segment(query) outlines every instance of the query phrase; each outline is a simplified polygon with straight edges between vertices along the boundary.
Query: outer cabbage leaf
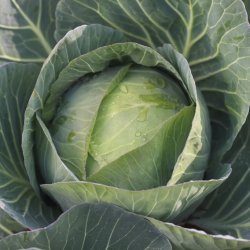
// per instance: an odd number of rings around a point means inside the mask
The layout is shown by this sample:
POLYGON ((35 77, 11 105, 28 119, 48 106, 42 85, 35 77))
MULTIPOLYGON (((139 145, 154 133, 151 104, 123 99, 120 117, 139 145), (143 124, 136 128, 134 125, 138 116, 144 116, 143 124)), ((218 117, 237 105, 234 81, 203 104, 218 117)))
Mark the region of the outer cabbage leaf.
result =
POLYGON ((4 210, 0 208, 0 239, 1 239, 6 236, 25 230, 25 228, 7 214, 4 210))
POLYGON ((56 37, 60 38, 69 30, 82 24, 100 23, 114 28, 124 33, 130 41, 135 41, 154 48, 165 43, 171 44, 188 59, 196 83, 202 91, 209 109, 213 128, 213 152, 210 175, 218 166, 217 162, 231 146, 247 116, 250 93, 249 83, 250 51, 249 47, 250 29, 242 1, 228 0, 213 1, 209 0, 171 0, 147 1, 137 0, 132 2, 128 0, 109 0, 105 1, 99 0, 95 1, 87 0, 60 0, 56 12, 56 37))
POLYGON ((91 249, 95 250, 114 249, 128 249, 130 250, 145 249, 171 250, 172 248, 165 234, 163 234, 145 218, 123 210, 115 206, 103 204, 83 204, 73 208, 62 214, 56 222, 45 228, 31 232, 25 232, 10 236, 0 241, 0 248, 8 250, 25 249, 62 249, 66 250, 91 249))
POLYGON ((250 249, 250 241, 248 240, 238 239, 228 235, 220 235, 222 234, 214 235, 208 234, 203 231, 194 229, 185 228, 169 223, 164 223, 151 218, 148 218, 159 230, 167 236, 172 245, 173 250, 246 250, 250 249))
POLYGON ((248 20, 250 20, 250 1, 248 0, 243 0, 244 4, 245 4, 246 10, 248 14, 248 20))
POLYGON ((45 184, 41 185, 43 190, 49 194, 61 207, 64 211, 73 206, 86 202, 103 202, 112 203, 130 211, 147 216, 153 217, 165 221, 178 222, 180 217, 186 217, 189 213, 189 209, 194 207, 211 192, 219 186, 228 176, 228 174, 221 176, 217 176, 218 179, 214 179, 207 181, 195 181, 179 184, 172 186, 163 186, 153 189, 134 191, 123 189, 96 183, 86 182, 61 182, 50 184, 45 184))
POLYGON ((232 167, 232 173, 228 179, 213 193, 204 202, 196 213, 190 220, 189 223, 203 229, 216 234, 220 233, 232 235, 239 238, 250 239, 250 194, 249 190, 250 176, 250 158, 249 154, 250 148, 250 116, 249 116, 237 138, 231 150, 227 154, 225 160, 233 162, 232 167))
POLYGON ((107 202, 115 204, 128 210, 133 212, 160 219, 164 221, 169 221, 176 222, 180 221, 183 217, 187 217, 197 204, 213 190, 217 188, 228 176, 229 171, 226 175, 221 176, 217 176, 213 179, 208 181, 192 181, 187 183, 179 184, 172 186, 163 186, 153 189, 136 191, 132 191, 96 183, 75 181, 73 182, 59 182, 52 184, 46 184, 42 185, 43 190, 49 194, 62 208, 64 211, 75 205, 84 202, 107 202))
POLYGON ((27 227, 35 228, 47 225, 55 219, 52 209, 46 206, 36 195, 29 182, 29 181, 24 164, 21 146, 21 138, 22 134, 25 109, 31 94, 40 68, 33 64, 24 64, 8 63, 0 66, 0 145, 0 199, 2 202, 2 208, 16 220, 27 227))
POLYGON ((45 1, 41 0, 34 1, 32 0, 1 0, 0 17, 0 59, 6 60, 26 62, 43 62, 50 52, 55 43, 53 34, 55 29, 55 10, 58 0, 45 1))

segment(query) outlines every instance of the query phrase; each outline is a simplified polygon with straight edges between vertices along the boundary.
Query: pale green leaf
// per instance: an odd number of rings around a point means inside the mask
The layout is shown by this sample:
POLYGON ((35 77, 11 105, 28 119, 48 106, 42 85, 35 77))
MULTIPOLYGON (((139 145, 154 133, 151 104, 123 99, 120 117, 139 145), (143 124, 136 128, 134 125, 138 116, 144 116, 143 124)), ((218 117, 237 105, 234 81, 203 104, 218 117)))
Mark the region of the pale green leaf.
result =
POLYGON ((39 116, 37 114, 36 119, 37 121, 35 129, 36 142, 34 146, 35 147, 34 152, 36 156, 36 161, 39 166, 39 169, 42 176, 46 176, 46 183, 52 183, 60 181, 78 181, 77 177, 67 168, 58 154, 49 132, 45 125, 39 116))
MULTIPOLYGON (((141 134, 141 138, 137 138, 140 144, 136 148, 124 154, 120 157, 104 166, 95 173, 94 173, 87 178, 88 181, 105 184, 110 186, 132 190, 143 190, 155 188, 161 186, 165 186, 171 177, 176 160, 182 151, 188 136, 194 115, 195 109, 192 105, 183 109, 169 119, 166 115, 162 124, 156 124, 152 121, 146 121, 152 123, 148 126, 150 131, 150 132, 145 135, 141 134), (152 124, 155 125, 151 127, 152 124)), ((136 131, 132 134, 135 135, 136 131)), ((125 124, 126 121, 122 122, 125 124)))
MULTIPOLYGON (((166 72, 162 72, 154 68, 144 67, 132 64, 127 73, 120 83, 103 101, 97 117, 91 137, 89 152, 91 156, 99 166, 98 174, 99 170, 106 169, 106 178, 110 180, 109 170, 115 172, 122 168, 119 162, 119 157, 123 158, 123 166, 128 158, 127 167, 123 168, 123 173, 128 173, 125 178, 120 178, 120 180, 128 179, 137 186, 144 178, 145 174, 151 177, 151 181, 144 180, 145 185, 141 187, 143 189, 166 184, 172 173, 175 161, 171 158, 177 158, 182 150, 184 144, 189 133, 195 109, 194 106, 186 96, 178 81, 166 72), (170 145, 170 132, 176 124, 176 129, 182 136, 183 140, 178 142, 178 146, 172 147, 168 152, 163 145, 170 145), (187 120, 186 128, 182 128, 180 120, 173 118, 182 113, 181 118, 187 120), (153 162, 151 155, 146 153, 150 147, 148 143, 152 145, 153 162), (192 105, 191 112, 182 112, 188 105, 192 105), (166 152, 170 155, 169 160, 170 164, 166 164, 165 158, 166 152), (141 164, 143 159, 144 167, 137 170, 137 165, 141 164), (144 153, 142 148, 144 145, 148 148, 144 153), (160 179, 154 178, 158 171, 160 179), (133 155, 136 150, 138 156, 133 155), (152 187, 152 179, 155 183, 152 187), (112 163, 116 161, 115 167, 112 163), (134 156, 136 160, 133 160, 134 156)), ((87 164, 87 168, 91 170, 92 166, 87 164)), ((179 139, 176 135, 173 140, 179 139)))
POLYGON ((43 184, 42 189, 46 192, 61 206, 64 211, 75 205, 85 202, 106 202, 115 204, 132 212, 152 217, 166 221, 176 221, 176 218, 187 215, 191 206, 194 206, 215 189, 228 177, 229 172, 226 172, 216 179, 205 181, 193 181, 172 186, 163 186, 146 190, 133 191, 101 184, 81 181, 82 182, 61 182, 50 184, 43 184))
POLYGON ((88 149, 92 135, 93 127, 94 127, 100 106, 103 100, 117 85, 127 72, 128 68, 127 66, 119 66, 117 67, 112 67, 105 72, 95 76, 89 80, 80 80, 79 84, 67 92, 67 93, 62 100, 60 105, 51 123, 48 127, 51 133, 54 144, 59 155, 68 167, 78 178, 80 180, 86 179, 86 172, 85 167, 88 154, 88 149))

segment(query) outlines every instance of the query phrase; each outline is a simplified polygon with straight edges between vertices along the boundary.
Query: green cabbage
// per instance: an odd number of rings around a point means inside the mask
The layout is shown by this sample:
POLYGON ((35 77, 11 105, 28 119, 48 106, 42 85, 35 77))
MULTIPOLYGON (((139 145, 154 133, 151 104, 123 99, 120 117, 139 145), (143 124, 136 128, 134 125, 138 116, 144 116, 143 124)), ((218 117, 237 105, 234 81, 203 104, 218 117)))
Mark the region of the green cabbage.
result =
POLYGON ((187 250, 220 249, 242 250, 250 249, 249 155, 250 137, 249 123, 250 85, 250 27, 247 14, 249 7, 248 1, 234 0, 167 1, 135 0, 52 0, 42 1, 24 0, 2 0, 0 11, 0 210, 0 249, 136 249, 165 249, 187 250))

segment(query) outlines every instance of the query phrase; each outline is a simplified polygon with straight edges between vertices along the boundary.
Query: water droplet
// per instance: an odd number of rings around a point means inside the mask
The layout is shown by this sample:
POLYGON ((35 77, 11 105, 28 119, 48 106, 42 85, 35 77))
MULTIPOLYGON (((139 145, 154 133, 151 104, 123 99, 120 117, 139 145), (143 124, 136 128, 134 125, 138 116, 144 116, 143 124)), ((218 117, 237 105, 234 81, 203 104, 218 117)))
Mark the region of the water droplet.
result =
POLYGON ((115 113, 111 113, 110 116, 112 119, 115 115, 115 113))
POLYGON ((244 38, 244 36, 235 36, 233 39, 237 42, 239 42, 243 40, 244 38))
POLYGON ((142 140, 145 142, 147 139, 147 138, 146 134, 143 134, 142 140))
POLYGON ((121 85, 120 88, 121 92, 126 93, 128 93, 128 89, 127 86, 123 85, 121 85))
POLYGON ((180 209, 182 205, 182 201, 177 201, 177 203, 175 207, 176 210, 180 209))
POLYGON ((103 155, 102 160, 106 165, 108 162, 108 158, 105 156, 104 157, 103 155))
POLYGON ((137 121, 142 122, 146 121, 147 120, 148 110, 149 109, 143 109, 139 114, 137 118, 137 121))
POLYGON ((164 94, 151 94, 147 95, 140 95, 140 99, 144 102, 154 103, 156 106, 161 108, 168 109, 176 109, 176 105, 178 104, 177 100, 167 96, 164 94))
POLYGON ((166 81, 162 78, 152 78, 154 79, 150 79, 146 82, 144 82, 144 85, 146 89, 154 89, 158 88, 162 89, 165 88, 166 84, 166 81))
POLYGON ((144 88, 147 89, 154 89, 157 87, 150 81, 148 82, 144 82, 144 88))
POLYGON ((64 124, 67 119, 67 117, 65 116, 61 116, 57 118, 56 118, 55 122, 61 125, 64 124))
POLYGON ((141 136, 141 132, 139 131, 138 130, 135 134, 136 137, 140 137, 141 136))
POLYGON ((157 88, 162 88, 160 89, 165 88, 166 82, 163 78, 157 78, 156 77, 155 82, 157 88))
POLYGON ((68 135, 68 139, 67 137, 68 142, 72 142, 76 135, 77 134, 73 131, 71 131, 68 135))

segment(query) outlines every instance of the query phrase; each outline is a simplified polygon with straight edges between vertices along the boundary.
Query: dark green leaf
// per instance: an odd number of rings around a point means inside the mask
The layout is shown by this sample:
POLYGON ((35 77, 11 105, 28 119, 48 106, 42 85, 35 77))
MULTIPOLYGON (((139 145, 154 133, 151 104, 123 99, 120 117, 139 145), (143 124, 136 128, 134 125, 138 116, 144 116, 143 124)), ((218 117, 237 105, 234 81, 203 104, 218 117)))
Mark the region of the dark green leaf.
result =
POLYGON ((250 21, 250 0, 243 0, 243 1, 245 5, 248 16, 248 20, 250 21))
MULTIPOLYGON (((25 230, 25 228, 12 218, 2 209, 0 208, 0 239, 1 239, 6 236, 25 230)), ((4 205, 0 203, 0 207, 4 205)))
POLYGON ((10 236, 0 241, 0 249, 12 250, 21 249, 41 249, 88 250, 116 250, 120 249, 137 250, 171 250, 172 248, 166 236, 163 234, 145 218, 125 211, 115 206, 103 204, 82 204, 71 209, 66 212, 54 223, 46 228, 30 232, 20 233, 16 235, 10 236))
POLYGON ((51 0, 47 1, 39 0, 1 0, 0 17, 0 59, 6 60, 26 62, 43 62, 50 52, 55 43, 54 36, 53 36, 55 28, 55 10, 58 0, 51 0))
POLYGON ((250 175, 250 116, 249 116, 246 123, 237 138, 231 150, 229 151, 225 160, 233 161, 232 168, 232 173, 228 179, 207 199, 204 202, 196 214, 192 218, 189 223, 197 226, 215 234, 229 234, 239 238, 250 239, 250 190, 249 192, 250 175))
POLYGON ((150 220, 160 231, 166 235, 171 243, 174 250, 250 250, 250 241, 241 239, 238 239, 228 235, 214 235, 208 234, 203 231, 192 229, 185 228, 169 223, 165 223, 150 218, 150 220))
POLYGON ((52 210, 43 203, 36 195, 29 181, 24 164, 21 146, 21 140, 23 128, 24 114, 26 107, 34 86, 40 68, 33 64, 26 64, 8 63, 0 66, 0 153, 0 199, 4 204, 2 208, 20 223, 29 227, 34 228, 47 225, 55 219, 55 217, 52 210))

